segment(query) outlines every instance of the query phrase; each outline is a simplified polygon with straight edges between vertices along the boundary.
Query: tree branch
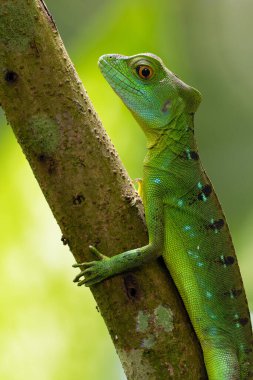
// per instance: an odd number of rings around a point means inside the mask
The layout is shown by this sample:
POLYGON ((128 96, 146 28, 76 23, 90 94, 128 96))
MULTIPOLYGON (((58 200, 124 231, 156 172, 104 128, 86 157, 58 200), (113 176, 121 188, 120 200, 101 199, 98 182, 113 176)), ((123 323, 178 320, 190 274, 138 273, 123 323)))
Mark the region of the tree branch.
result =
MULTIPOLYGON (((95 112, 64 48, 51 15, 42 0, 0 0, 0 101, 6 115, 63 234, 63 242, 69 245, 71 251, 78 262, 92 259, 88 250, 89 243, 95 245, 103 252, 110 255, 143 245, 147 242, 147 235, 141 203, 120 161, 95 112)), ((206 379, 200 348, 175 287, 162 261, 161 260, 131 272, 107 280, 91 289, 107 326, 127 376, 129 380, 174 379, 206 379)))

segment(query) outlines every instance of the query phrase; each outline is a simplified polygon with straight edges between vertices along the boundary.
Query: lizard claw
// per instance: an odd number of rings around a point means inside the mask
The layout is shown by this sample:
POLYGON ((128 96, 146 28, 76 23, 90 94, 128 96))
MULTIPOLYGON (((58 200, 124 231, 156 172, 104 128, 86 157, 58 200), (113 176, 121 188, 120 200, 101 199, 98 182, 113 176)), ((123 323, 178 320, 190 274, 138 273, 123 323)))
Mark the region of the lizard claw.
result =
POLYGON ((84 285, 88 287, 100 282, 110 276, 108 262, 111 259, 101 253, 93 246, 89 246, 90 251, 95 255, 98 260, 89 262, 78 263, 71 265, 75 268, 80 268, 81 272, 74 278, 73 282, 76 282, 78 286, 84 285), (84 278, 81 280, 82 276, 84 278))
POLYGON ((109 258, 98 251, 95 247, 90 245, 89 248, 89 249, 98 259, 103 260, 109 259, 109 258))

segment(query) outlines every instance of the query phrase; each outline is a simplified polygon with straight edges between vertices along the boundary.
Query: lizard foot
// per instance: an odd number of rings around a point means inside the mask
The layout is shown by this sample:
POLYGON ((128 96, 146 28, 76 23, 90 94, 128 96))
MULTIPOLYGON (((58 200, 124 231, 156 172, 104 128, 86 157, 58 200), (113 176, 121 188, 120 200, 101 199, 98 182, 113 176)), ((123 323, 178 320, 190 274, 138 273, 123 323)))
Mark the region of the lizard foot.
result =
POLYGON ((96 261, 86 262, 78 264, 73 265, 74 268, 80 268, 81 272, 75 277, 73 281, 76 282, 78 286, 84 285, 88 287, 100 282, 110 276, 110 268, 109 264, 110 258, 102 254, 93 246, 89 246, 90 251, 95 255, 98 260, 96 261))
POLYGON ((143 201, 143 180, 141 178, 137 178, 133 181, 138 184, 138 190, 137 190, 139 195, 143 201))

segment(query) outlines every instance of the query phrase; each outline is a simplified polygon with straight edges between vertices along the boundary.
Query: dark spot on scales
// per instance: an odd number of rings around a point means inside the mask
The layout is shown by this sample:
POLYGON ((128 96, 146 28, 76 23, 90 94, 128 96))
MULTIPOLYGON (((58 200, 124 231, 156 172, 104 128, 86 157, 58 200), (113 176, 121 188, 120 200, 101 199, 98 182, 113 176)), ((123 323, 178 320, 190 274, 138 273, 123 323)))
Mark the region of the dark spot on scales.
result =
POLYGON ((226 296, 227 296, 235 298, 239 297, 242 293, 242 289, 240 288, 241 289, 236 289, 234 288, 229 291, 222 293, 226 296))
POLYGON ((127 296, 130 300, 135 300, 140 298, 139 286, 138 285, 136 278, 131 274, 126 274, 124 277, 124 284, 127 296))
POLYGON ((188 147, 187 149, 183 151, 183 153, 179 156, 185 160, 192 160, 197 161, 199 160, 199 156, 198 152, 194 151, 195 150, 190 150, 188 147))
POLYGON ((238 318, 234 319, 235 322, 241 324, 239 325, 244 326, 249 322, 249 318, 245 317, 246 318, 238 318))
POLYGON ((248 354, 252 352, 253 350, 252 348, 245 348, 244 351, 245 354, 248 354))
POLYGON ((164 104, 162 108, 162 112, 165 113, 168 111, 171 105, 171 101, 169 98, 164 104))
POLYGON ((225 224, 223 219, 219 219, 215 221, 214 221, 207 226, 207 228, 209 228, 213 230, 220 230, 224 225, 225 224))
POLYGON ((188 132, 192 132, 194 135, 194 128, 189 126, 186 128, 187 133, 188 132))
POLYGON ((233 265, 235 261, 235 258, 232 256, 222 256, 224 255, 220 256, 220 258, 214 261, 218 263, 226 266, 233 265))
POLYGON ((195 151, 190 151, 189 154, 190 158, 194 160, 199 160, 199 156, 197 152, 195 151))
POLYGON ((205 185, 202 191, 202 192, 207 198, 212 192, 212 187, 209 185, 205 185))
POLYGON ((205 185, 201 192, 198 195, 198 200, 203 200, 201 201, 205 200, 205 198, 209 197, 211 195, 212 191, 212 187, 209 185, 205 185))
POLYGON ((210 196, 212 192, 212 188, 211 185, 207 184, 202 188, 202 190, 197 194, 197 198, 195 194, 194 194, 192 198, 189 199, 189 203, 188 204, 190 205, 194 204, 197 200, 202 201, 206 201, 209 196, 210 196))
POLYGON ((11 83, 9 84, 15 83, 18 79, 18 74, 15 72, 10 70, 10 71, 8 70, 5 74, 4 78, 6 82, 11 83))

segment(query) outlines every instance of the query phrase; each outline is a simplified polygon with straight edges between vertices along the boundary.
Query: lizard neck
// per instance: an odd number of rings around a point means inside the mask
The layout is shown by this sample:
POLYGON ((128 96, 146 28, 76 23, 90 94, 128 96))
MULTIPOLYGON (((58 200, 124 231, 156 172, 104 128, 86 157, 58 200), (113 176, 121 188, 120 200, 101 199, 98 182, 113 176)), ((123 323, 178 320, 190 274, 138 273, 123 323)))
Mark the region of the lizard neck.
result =
POLYGON ((143 165, 156 167, 160 169, 167 169, 173 159, 173 161, 177 158, 194 159, 192 160, 198 159, 198 156, 196 144, 194 136, 194 125, 193 114, 182 113, 178 117, 173 119, 170 123, 162 128, 149 131, 145 131, 147 139, 147 145, 148 151, 143 165))

